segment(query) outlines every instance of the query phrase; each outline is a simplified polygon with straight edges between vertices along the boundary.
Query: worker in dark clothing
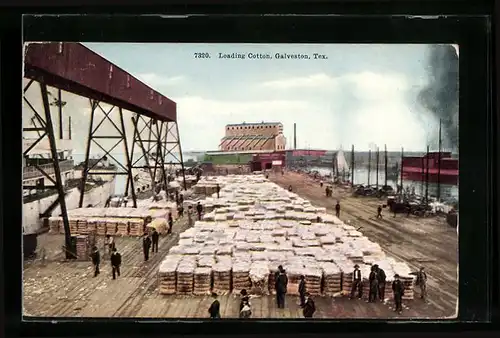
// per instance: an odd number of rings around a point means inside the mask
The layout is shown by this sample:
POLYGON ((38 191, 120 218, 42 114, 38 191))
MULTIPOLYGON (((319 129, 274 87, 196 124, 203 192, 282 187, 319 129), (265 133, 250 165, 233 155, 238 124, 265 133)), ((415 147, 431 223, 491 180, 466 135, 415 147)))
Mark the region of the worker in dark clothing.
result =
POLYGON ((407 217, 409 217, 411 213, 411 206, 409 202, 407 202, 406 205, 407 217))
POLYGON ((114 281, 116 279, 116 275, 120 276, 121 256, 121 254, 117 252, 117 250, 115 246, 112 250, 113 250, 110 261, 111 261, 112 273, 112 277, 114 281))
POLYGON ((156 253, 158 252, 159 234, 156 228, 155 227, 151 236, 152 242, 152 250, 153 254, 155 251, 156 253))
POLYGON ((168 229, 167 234, 171 234, 173 229, 173 218, 171 213, 169 213, 168 216, 168 229))
POLYGON ((339 218, 340 218, 340 209, 341 209, 339 201, 338 200, 335 206, 336 213, 336 217, 339 218))
POLYGON ((99 275, 100 271, 99 272, 100 258, 100 254, 96 246, 94 246, 91 255, 92 262, 94 266, 94 277, 98 277, 96 276, 99 275))
POLYGON ((198 182, 199 181, 201 177, 201 173, 198 171, 196 174, 196 182, 198 182))
POLYGON ((329 192, 330 190, 328 186, 325 188, 325 193, 326 197, 329 197, 329 192))
POLYGON ((303 275, 300 276, 300 281, 298 289, 300 298, 300 306, 301 308, 305 306, 306 289, 305 276, 303 275))
POLYGON ((303 309, 303 314, 305 318, 312 318, 316 310, 315 305, 315 304, 309 293, 306 293, 305 296, 306 298, 305 303, 303 309))
POLYGON ((394 277, 395 279, 392 284, 392 288, 394 296, 395 308, 395 312, 398 312, 400 315, 402 311, 402 298, 404 294, 404 286, 402 282, 400 281, 399 276, 397 273, 394 277))
POLYGON ((356 291, 358 291, 358 298, 362 298, 362 290, 361 285, 362 279, 361 272, 359 269, 359 265, 356 264, 354 267, 353 278, 350 299, 353 299, 356 291))
POLYGON ((220 198, 220 191, 221 189, 219 184, 217 184, 216 187, 217 198, 220 198))
POLYGON ((175 191, 175 198, 176 204, 179 204, 179 193, 176 189, 175 191))
POLYGON ((220 313, 220 304, 218 300, 217 299, 217 295, 216 293, 212 293, 212 297, 215 299, 208 310, 211 319, 217 319, 221 318, 220 313))
POLYGON ((240 300, 240 305, 239 309, 241 313, 242 308, 244 307, 245 303, 248 303, 250 298, 246 290, 247 289, 243 289, 242 291, 241 289, 240 295, 241 299, 240 300))
POLYGON ((285 297, 287 290, 288 279, 285 271, 281 265, 278 268, 278 273, 277 271, 276 276, 275 287, 277 303, 278 308, 284 308, 285 306, 285 297))
POLYGON ((150 238, 146 233, 143 237, 143 245, 144 261, 148 261, 149 257, 149 252, 151 245, 151 240, 150 238))
POLYGON ((198 220, 202 221, 201 220, 202 213, 203 211, 203 207, 199 201, 196 206, 196 208, 198 215, 198 220))
POLYGON ((369 298, 368 302, 372 303, 376 301, 377 296, 378 292, 378 286, 377 273, 375 267, 376 266, 373 266, 370 273, 369 278, 369 298))
POLYGON ((417 276, 415 284, 420 287, 420 298, 425 300, 427 294, 426 292, 426 288, 427 276, 424 270, 424 267, 421 267, 419 271, 418 273, 417 271, 417 276))
POLYGON ((183 205, 184 199, 183 194, 180 194, 179 197, 179 204, 182 205, 183 205))
POLYGON ((380 219, 384 218, 382 216, 382 207, 380 204, 377 209, 377 216, 375 216, 379 219, 380 219))
POLYGON ((324 183, 321 181, 320 184, 321 189, 322 188, 324 183))
POLYGON ((377 273, 378 287, 378 293, 380 301, 382 301, 382 303, 385 299, 385 293, 386 279, 386 275, 384 270, 380 268, 379 267, 378 265, 374 265, 375 268, 377 273))
POLYGON ((292 190, 292 185, 289 185, 288 190, 290 192, 292 192, 293 188, 292 190))
POLYGON ((193 225, 192 214, 192 206, 190 205, 188 205, 188 209, 187 213, 188 219, 188 226, 192 226, 193 225))
POLYGON ((183 217, 184 209, 183 204, 180 203, 178 206, 178 213, 179 217, 183 217))

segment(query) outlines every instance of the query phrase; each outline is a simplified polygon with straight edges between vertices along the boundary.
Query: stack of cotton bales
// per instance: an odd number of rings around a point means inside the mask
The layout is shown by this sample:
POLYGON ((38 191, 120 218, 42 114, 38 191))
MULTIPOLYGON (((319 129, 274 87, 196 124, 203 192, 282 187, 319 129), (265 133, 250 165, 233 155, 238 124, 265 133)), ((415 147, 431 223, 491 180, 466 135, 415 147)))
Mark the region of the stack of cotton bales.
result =
POLYGON ((181 256, 170 255, 161 264, 159 268, 159 292, 166 295, 175 294, 176 290, 176 282, 177 276, 176 271, 181 258, 181 256))
POLYGON ((232 261, 230 256, 227 256, 227 258, 221 258, 224 256, 219 256, 221 257, 218 261, 213 267, 213 291, 219 294, 226 294, 231 292, 232 272, 232 261))
POLYGON ((194 274, 196 267, 196 259, 192 259, 193 256, 184 256, 179 262, 176 270, 177 274, 177 279, 176 292, 180 294, 189 294, 193 293, 194 283, 194 274))
POLYGON ((203 295, 210 294, 211 288, 212 272, 212 268, 208 267, 197 267, 194 271, 194 280, 193 293, 196 295, 203 295))
MULTIPOLYGON (((203 221, 197 221, 192 228, 180 234, 179 244, 170 250, 169 255, 193 256, 197 263, 193 270, 199 268, 212 269, 213 277, 213 291, 219 293, 238 292, 244 289, 266 293, 275 289, 275 274, 278 266, 282 265, 285 269, 288 277, 288 294, 298 294, 299 276, 304 275, 306 279, 306 288, 313 294, 337 295, 341 293, 350 293, 352 285, 352 275, 355 263, 359 265, 364 279, 368 278, 370 266, 378 262, 382 263, 386 258, 379 245, 370 241, 352 226, 344 224, 336 217, 326 214, 324 208, 316 208, 307 201, 283 189, 259 176, 229 176, 203 179, 199 182, 206 185, 219 183, 221 187, 220 199, 213 195, 201 202, 207 211, 209 205, 213 210, 205 213, 203 221)), ((392 262, 387 268, 387 277, 392 272, 392 262)))
POLYGON ((336 296, 342 292, 342 272, 336 264, 332 262, 326 262, 320 265, 323 272, 324 293, 329 296, 336 296))

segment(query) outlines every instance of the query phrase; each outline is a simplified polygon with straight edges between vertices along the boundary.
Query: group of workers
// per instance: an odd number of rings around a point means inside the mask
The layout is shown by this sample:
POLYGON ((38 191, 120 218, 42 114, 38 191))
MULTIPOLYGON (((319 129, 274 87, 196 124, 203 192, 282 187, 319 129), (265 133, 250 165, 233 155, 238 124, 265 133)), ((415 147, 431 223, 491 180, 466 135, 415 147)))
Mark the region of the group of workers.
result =
MULTIPOLYGON (((275 287, 277 308, 281 309, 285 309, 285 297, 287 293, 288 283, 288 278, 285 269, 280 265, 277 272, 275 274, 275 282, 274 289, 275 287)), ((309 293, 307 292, 306 287, 305 276, 300 275, 299 292, 300 306, 302 310, 304 318, 312 318, 316 310, 314 301, 309 293)), ((248 295, 247 290, 243 289, 240 293, 239 318, 250 318, 252 313, 250 299, 257 296, 248 295)), ((216 297, 218 297, 216 293, 211 293, 214 300, 208 310, 211 319, 221 318, 220 311, 220 304, 216 297)))
MULTIPOLYGON (((369 291, 368 302, 373 303, 378 299, 383 302, 385 301, 386 273, 376 264, 372 266, 368 279, 369 283, 369 291)), ((402 298, 404 294, 405 288, 403 283, 400 279, 399 275, 395 274, 392 284, 393 297, 395 305, 394 311, 400 313, 402 312, 402 298)), ((351 294, 349 298, 354 299, 357 290, 357 296, 360 300, 362 296, 363 285, 361 272, 359 269, 359 264, 354 266, 351 294)), ((426 296, 426 288, 427 276, 422 266, 419 271, 415 273, 417 276, 415 284, 420 287, 420 298, 425 300, 426 296)))

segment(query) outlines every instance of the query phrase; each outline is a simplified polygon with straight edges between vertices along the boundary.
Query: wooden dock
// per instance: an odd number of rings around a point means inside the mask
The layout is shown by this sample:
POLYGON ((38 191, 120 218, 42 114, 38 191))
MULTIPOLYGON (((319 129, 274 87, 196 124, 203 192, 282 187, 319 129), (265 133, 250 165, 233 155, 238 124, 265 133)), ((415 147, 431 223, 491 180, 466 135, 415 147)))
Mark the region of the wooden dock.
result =
MULTIPOLYGON (((160 238, 159 252, 151 255, 148 262, 143 261, 141 238, 115 237, 117 249, 122 255, 122 275, 116 280, 112 280, 109 261, 105 256, 101 264, 101 274, 93 279, 93 268, 91 262, 65 261, 61 247, 65 241, 63 235, 45 234, 39 237, 39 250, 43 248, 47 258, 43 261, 39 259, 25 263, 23 283, 24 289, 24 312, 25 316, 58 317, 124 317, 147 318, 207 318, 212 299, 208 296, 165 296, 159 294, 157 274, 159 265, 170 248, 178 242, 179 233, 188 228, 184 219, 175 224, 173 234, 160 238)), ((362 300, 350 300, 345 298, 315 297, 317 311, 314 318, 440 318, 454 316, 457 299, 456 263, 453 259, 453 242, 457 241, 443 225, 437 233, 421 232, 422 227, 403 225, 397 226, 380 221, 366 221, 363 214, 356 216, 364 222, 362 231, 370 238, 380 243, 385 250, 396 253, 395 257, 409 262, 411 266, 417 267, 421 264, 427 267, 429 278, 429 304, 418 299, 404 303, 405 309, 400 316, 391 311, 393 304, 367 303, 362 300), (438 294, 437 287, 446 290, 438 294)), ((252 300, 253 318, 302 318, 297 297, 287 296, 285 309, 277 309, 274 296, 263 296, 252 300)), ((238 318, 239 298, 232 294, 219 296, 222 318, 238 318)), ((388 289, 385 293, 393 298, 388 289)), ((359 199, 359 207, 364 203, 359 199)), ((355 218, 357 212, 352 211, 355 218)))

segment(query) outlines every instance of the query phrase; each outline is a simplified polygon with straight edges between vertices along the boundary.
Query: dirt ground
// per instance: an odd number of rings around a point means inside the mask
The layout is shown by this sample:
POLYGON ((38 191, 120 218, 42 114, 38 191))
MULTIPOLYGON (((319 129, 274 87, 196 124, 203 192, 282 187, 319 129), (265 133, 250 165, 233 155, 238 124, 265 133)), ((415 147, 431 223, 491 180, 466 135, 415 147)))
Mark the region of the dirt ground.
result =
POLYGON ((288 171, 285 175, 273 174, 268 178, 286 189, 292 184, 293 191, 312 202, 314 205, 326 207, 329 212, 334 213, 335 201, 340 200, 341 210, 340 219, 360 229, 362 233, 371 240, 378 243, 390 256, 407 263, 416 271, 423 265, 428 276, 428 284, 429 317, 435 313, 442 317, 455 317, 458 301, 458 239, 457 230, 448 226, 444 217, 432 217, 424 218, 399 214, 395 217, 387 209, 383 209, 383 220, 376 219, 377 207, 386 203, 384 199, 361 197, 353 197, 351 192, 345 189, 338 188, 334 190, 333 197, 327 198, 324 190, 318 182, 304 175, 288 171))
MULTIPOLYGON (((158 293, 157 269, 170 248, 178 242, 180 232, 188 228, 186 220, 180 220, 174 225, 173 234, 160 239, 159 252, 151 255, 148 263, 143 260, 141 238, 121 237, 115 239, 117 248, 122 255, 122 275, 116 280, 111 280, 111 271, 108 258, 104 256, 101 265, 101 274, 94 279, 91 262, 64 261, 61 247, 65 241, 63 235, 44 234, 39 237, 39 250, 43 248, 47 257, 44 262, 39 259, 25 263, 23 283, 24 291, 24 316, 46 317, 114 317, 157 318, 206 318, 212 298, 205 296, 165 296, 158 293)), ((366 302, 362 300, 351 300, 344 298, 315 297, 317 311, 314 318, 404 318, 408 319, 423 318, 438 318, 455 316, 458 289, 457 276, 457 231, 448 227, 444 220, 435 218, 423 219, 401 216, 395 218, 385 213, 385 220, 378 221, 374 217, 379 201, 368 199, 341 197, 342 208, 341 219, 359 227, 366 236, 378 243, 390 254, 396 258, 407 262, 415 269, 422 265, 426 267, 429 279, 428 283, 429 303, 417 299, 405 302, 405 309, 401 315, 395 314, 391 308, 393 304, 390 299, 387 304, 366 302)), ((332 209, 336 199, 327 200, 318 184, 297 174, 288 173, 284 176, 278 175, 269 178, 284 186, 292 185, 295 191, 315 204, 332 209)), ((301 310, 297 304, 297 297, 288 296, 286 309, 276 309, 274 296, 262 296, 252 300, 253 318, 302 318, 301 310)), ((220 295, 222 318, 237 318, 239 300, 233 295, 220 295)))

